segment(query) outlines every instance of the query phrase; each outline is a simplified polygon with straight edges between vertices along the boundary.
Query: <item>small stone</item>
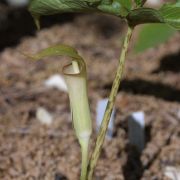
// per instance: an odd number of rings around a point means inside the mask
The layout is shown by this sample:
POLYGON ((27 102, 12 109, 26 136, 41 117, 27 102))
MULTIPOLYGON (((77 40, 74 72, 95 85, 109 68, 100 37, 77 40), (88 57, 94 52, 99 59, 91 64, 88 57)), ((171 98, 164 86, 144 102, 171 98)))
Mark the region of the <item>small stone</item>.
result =
POLYGON ((63 77, 58 74, 55 74, 53 75, 47 79, 44 83, 46 87, 51 88, 55 88, 61 91, 67 92, 68 90, 67 91, 67 86, 65 82, 63 77))
POLYGON ((43 124, 50 125, 52 123, 53 119, 52 115, 45 109, 41 107, 39 107, 36 112, 36 118, 43 124))
POLYGON ((180 178, 180 169, 178 169, 172 166, 167 166, 164 171, 164 175, 172 180, 179 180, 180 178))

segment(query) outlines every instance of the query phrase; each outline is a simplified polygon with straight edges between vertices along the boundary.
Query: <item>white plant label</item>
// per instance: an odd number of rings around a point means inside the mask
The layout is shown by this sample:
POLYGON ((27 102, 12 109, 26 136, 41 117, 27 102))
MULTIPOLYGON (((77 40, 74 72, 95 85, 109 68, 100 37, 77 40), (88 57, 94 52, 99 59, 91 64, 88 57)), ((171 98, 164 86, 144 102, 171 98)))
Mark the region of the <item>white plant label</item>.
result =
MULTIPOLYGON (((101 125, 101 123, 103 119, 103 115, 104 115, 108 100, 109 99, 104 99, 99 101, 98 100, 97 109, 97 115, 96 120, 97 128, 97 132, 98 132, 101 125)), ((108 127, 108 130, 106 136, 107 137, 110 139, 112 138, 113 134, 115 114, 115 110, 113 108, 113 110, 110 120, 108 127)))

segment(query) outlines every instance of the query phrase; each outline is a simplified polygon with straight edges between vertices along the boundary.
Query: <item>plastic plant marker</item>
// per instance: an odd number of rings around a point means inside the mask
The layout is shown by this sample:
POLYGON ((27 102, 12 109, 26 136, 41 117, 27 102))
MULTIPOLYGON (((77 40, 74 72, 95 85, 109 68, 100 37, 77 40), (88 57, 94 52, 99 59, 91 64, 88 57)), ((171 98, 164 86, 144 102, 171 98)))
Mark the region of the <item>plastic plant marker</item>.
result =
POLYGON ((135 112, 131 114, 128 118, 128 131, 130 144, 136 147, 139 152, 140 152, 144 149, 145 143, 145 136, 144 132, 145 126, 145 117, 144 112, 140 111, 139 112, 135 112))
MULTIPOLYGON (((103 117, 108 101, 107 97, 106 99, 105 99, 98 101, 97 108, 97 114, 96 118, 97 132, 98 132, 102 122, 103 117)), ((115 114, 115 109, 113 109, 113 111, 111 115, 110 121, 109 123, 107 132, 106 137, 110 139, 112 139, 114 126, 115 114)))

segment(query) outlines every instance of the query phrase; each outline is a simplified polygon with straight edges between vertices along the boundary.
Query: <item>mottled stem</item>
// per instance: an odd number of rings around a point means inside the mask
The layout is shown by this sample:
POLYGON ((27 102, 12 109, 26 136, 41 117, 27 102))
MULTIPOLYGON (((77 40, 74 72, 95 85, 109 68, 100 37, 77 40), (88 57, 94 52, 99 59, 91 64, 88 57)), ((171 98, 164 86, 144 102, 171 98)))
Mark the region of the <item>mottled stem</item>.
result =
POLYGON ((113 82, 113 83, 109 98, 105 113, 103 119, 99 132, 96 142, 95 147, 90 160, 88 167, 87 179, 90 180, 92 180, 94 170, 101 152, 103 144, 107 130, 114 104, 120 84, 120 83, 122 79, 125 61, 126 54, 127 54, 129 42, 130 41, 133 29, 129 27, 125 38, 123 44, 118 67, 115 78, 113 82))

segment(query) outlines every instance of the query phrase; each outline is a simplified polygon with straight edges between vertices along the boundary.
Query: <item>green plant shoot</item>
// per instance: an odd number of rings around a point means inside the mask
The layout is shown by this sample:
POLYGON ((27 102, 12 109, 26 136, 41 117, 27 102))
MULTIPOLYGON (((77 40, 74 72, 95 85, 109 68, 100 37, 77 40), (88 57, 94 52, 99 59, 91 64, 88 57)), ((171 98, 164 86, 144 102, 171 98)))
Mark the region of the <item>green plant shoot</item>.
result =
POLYGON ((84 60, 78 55, 77 51, 70 47, 65 45, 58 45, 56 46, 50 47, 45 49, 34 55, 26 55, 29 57, 34 60, 40 60, 40 59, 52 56, 67 56, 71 58, 72 62, 64 66, 62 72, 65 78, 66 83, 68 88, 69 97, 72 116, 74 128, 78 139, 81 146, 82 156, 82 162, 81 179, 84 180, 86 176, 87 171, 88 159, 88 145, 92 130, 91 120, 89 106, 87 92, 86 66, 84 60))

